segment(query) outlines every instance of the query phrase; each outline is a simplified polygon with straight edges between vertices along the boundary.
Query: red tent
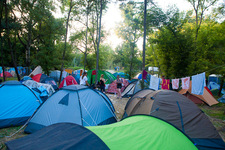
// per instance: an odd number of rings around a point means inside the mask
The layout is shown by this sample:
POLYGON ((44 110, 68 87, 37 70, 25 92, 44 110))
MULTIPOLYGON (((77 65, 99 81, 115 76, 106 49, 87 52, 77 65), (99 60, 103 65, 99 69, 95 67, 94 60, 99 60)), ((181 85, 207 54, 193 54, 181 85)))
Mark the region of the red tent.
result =
MULTIPOLYGON (((6 71, 4 73, 6 78, 7 77, 12 77, 11 73, 10 73, 6 71)), ((3 77, 3 73, 2 74, 1 72, 0 77, 3 77)))
POLYGON ((40 73, 41 74, 37 74, 32 77, 33 80, 37 82, 39 82, 48 77, 47 76, 47 75, 40 73))
MULTIPOLYGON (((108 93, 117 93, 117 87, 116 80, 114 80, 109 86, 107 92, 108 93)), ((122 78, 121 78, 123 81, 123 87, 121 88, 121 92, 123 92, 126 86, 130 84, 129 83, 126 79, 122 78)))
POLYGON ((73 76, 66 76, 68 77, 64 78, 64 80, 60 83, 59 88, 61 88, 65 86, 73 85, 77 85, 78 84, 74 78, 73 76))

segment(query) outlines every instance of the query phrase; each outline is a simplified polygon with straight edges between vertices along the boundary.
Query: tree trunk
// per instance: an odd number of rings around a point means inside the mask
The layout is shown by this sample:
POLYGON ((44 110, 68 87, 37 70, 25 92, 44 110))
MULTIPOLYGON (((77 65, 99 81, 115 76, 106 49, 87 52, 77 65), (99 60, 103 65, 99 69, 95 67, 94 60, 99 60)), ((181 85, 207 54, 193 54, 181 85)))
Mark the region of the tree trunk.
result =
POLYGON ((85 67, 87 59, 87 45, 88 41, 87 36, 88 38, 88 22, 89 8, 89 1, 88 4, 87 9, 86 20, 87 18, 86 23, 86 40, 85 51, 84 56, 85 54, 84 66, 84 70, 85 72, 85 67))
POLYGON ((224 77, 222 77, 221 80, 219 92, 218 91, 218 96, 221 96, 221 92, 223 88, 224 82, 224 77))
POLYGON ((64 49, 63 53, 62 60, 61 70, 59 71, 61 71, 59 81, 59 85, 60 83, 62 78, 62 74, 64 66, 64 62, 66 50, 67 38, 68 31, 68 27, 70 15, 73 5, 72 4, 72 0, 70 0, 70 8, 68 14, 66 25, 65 41, 64 49))
POLYGON ((99 26, 98 37, 97 50, 97 54, 96 58, 97 56, 96 61, 96 70, 95 83, 95 87, 97 84, 97 78, 99 66, 99 48, 101 36, 101 25, 102 11, 102 7, 103 3, 102 5, 102 0, 100 2, 101 7, 100 8, 100 13, 99 26))
MULTIPOLYGON (((144 5, 144 30, 143 45, 143 62, 142 71, 145 70, 145 52, 146 38, 146 14, 147 4, 147 0, 145 0, 144 3, 145 7, 144 5)), ((144 82, 143 76, 142 79, 144 82)))

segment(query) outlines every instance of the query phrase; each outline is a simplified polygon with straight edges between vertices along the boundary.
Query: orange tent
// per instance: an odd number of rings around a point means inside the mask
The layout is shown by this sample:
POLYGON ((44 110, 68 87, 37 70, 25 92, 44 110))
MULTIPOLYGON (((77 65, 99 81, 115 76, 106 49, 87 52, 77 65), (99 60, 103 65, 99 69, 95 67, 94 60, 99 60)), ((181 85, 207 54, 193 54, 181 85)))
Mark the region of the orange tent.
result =
POLYGON ((178 92, 181 94, 182 94, 191 100, 196 104, 206 103, 207 104, 210 106, 214 105, 215 104, 219 103, 212 95, 209 91, 207 87, 204 87, 204 91, 203 95, 199 95, 193 94, 191 92, 192 83, 190 80, 190 84, 189 89, 182 89, 178 92))

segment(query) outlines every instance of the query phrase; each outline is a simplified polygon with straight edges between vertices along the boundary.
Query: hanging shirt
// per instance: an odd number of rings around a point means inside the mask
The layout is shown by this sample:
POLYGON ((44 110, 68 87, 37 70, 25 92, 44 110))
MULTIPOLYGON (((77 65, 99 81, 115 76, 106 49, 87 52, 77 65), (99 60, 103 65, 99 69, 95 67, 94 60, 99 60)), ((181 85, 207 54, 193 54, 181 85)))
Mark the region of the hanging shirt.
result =
POLYGON ((205 83, 206 85, 205 80, 205 72, 197 75, 192 76, 192 87, 191 92, 194 94, 199 95, 203 95, 204 89, 205 83))
POLYGON ((147 71, 143 70, 142 75, 143 75, 143 79, 146 79, 147 75, 147 71))
POLYGON ((159 88, 159 78, 155 77, 156 76, 151 75, 150 84, 149 88, 151 89, 158 90, 159 88))
POLYGON ((169 90, 170 88, 169 89, 170 79, 162 79, 162 89, 169 90))
POLYGON ((179 87, 179 79, 172 79, 172 88, 174 89, 178 89, 179 87))
POLYGON ((184 77, 186 78, 181 78, 182 82, 182 89, 189 89, 190 81, 190 77, 184 77))

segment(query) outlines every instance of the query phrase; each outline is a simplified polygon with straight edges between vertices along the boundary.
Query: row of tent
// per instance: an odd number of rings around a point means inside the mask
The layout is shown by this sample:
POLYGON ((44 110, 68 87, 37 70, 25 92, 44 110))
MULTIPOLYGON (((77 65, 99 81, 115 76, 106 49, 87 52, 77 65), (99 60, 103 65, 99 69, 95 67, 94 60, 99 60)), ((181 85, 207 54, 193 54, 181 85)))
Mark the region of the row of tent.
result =
MULTIPOLYGON (((215 128, 204 113, 191 101, 188 98, 177 92, 168 90, 160 90, 156 91, 149 89, 141 90, 132 96, 126 104, 123 120, 118 122, 115 114, 115 110, 111 101, 104 93, 81 85, 72 85, 62 88, 54 94, 40 106, 32 116, 24 132, 32 134, 16 140, 10 141, 6 143, 8 149, 96 149, 189 149, 225 149, 225 144, 215 128)), ((2 88, 12 85, 5 84, 0 89, 0 93, 2 88)), ((12 106, 12 101, 8 103, 12 106)), ((23 102, 18 102, 18 104, 23 102)))

